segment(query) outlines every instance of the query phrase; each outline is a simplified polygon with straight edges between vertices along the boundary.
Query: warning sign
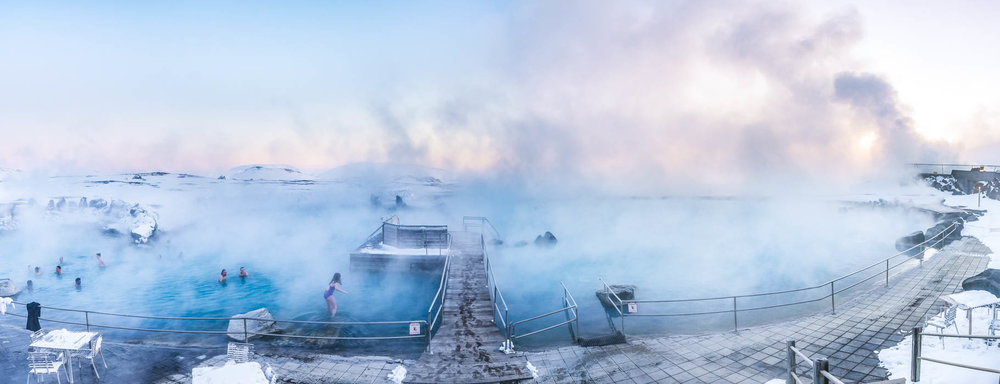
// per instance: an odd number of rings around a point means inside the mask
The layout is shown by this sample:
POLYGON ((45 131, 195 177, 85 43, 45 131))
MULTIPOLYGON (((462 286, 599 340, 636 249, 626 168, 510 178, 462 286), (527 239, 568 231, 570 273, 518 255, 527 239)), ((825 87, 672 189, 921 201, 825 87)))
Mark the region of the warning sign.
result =
POLYGON ((413 322, 409 323, 409 335, 418 335, 421 333, 420 330, 420 323, 418 322, 413 322))
POLYGON ((633 302, 629 302, 627 308, 627 313, 636 313, 637 311, 637 303, 633 302))

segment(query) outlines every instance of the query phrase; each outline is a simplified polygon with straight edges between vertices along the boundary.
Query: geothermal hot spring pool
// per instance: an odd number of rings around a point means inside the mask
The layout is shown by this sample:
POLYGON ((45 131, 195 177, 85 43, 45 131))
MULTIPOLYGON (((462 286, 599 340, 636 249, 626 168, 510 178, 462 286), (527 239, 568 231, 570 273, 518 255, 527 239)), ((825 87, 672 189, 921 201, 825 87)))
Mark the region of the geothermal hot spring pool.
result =
MULTIPOLYGON (((609 284, 635 284, 637 299, 676 299, 733 295, 813 286, 893 255, 895 238, 934 225, 931 215, 908 210, 846 203, 831 199, 644 197, 540 198, 515 195, 482 197, 455 187, 412 188, 402 193, 409 201, 405 207, 381 202, 368 186, 346 183, 254 183, 204 179, 195 183, 156 186, 98 183, 86 179, 43 188, 4 190, 7 202, 20 201, 16 227, 0 232, 0 277, 7 275, 23 287, 30 278, 35 288, 16 297, 19 302, 38 301, 42 306, 156 317, 226 317, 264 307, 281 320, 329 321, 322 294, 334 272, 342 272, 346 294, 336 293, 339 309, 335 321, 423 320, 439 284, 440 272, 361 272, 350 268, 349 254, 388 216, 399 215, 402 224, 447 224, 453 230, 462 230, 462 215, 486 215, 498 230, 504 243, 488 246, 494 272, 510 310, 508 319, 515 321, 561 308, 564 282, 579 305, 581 331, 584 336, 610 333, 609 319, 618 324, 617 313, 610 317, 594 295, 604 278, 609 284), (79 208, 52 213, 43 202, 58 196, 115 199, 142 204, 158 215, 157 235, 139 246, 128 236, 109 235, 100 216, 79 208), (559 239, 554 247, 538 247, 532 240, 549 230, 559 239), (226 285, 215 281, 222 267, 230 272, 226 285), (101 252, 108 266, 99 269, 93 253, 101 252), (62 277, 53 273, 60 257, 64 257, 62 277), (251 274, 246 280, 236 277, 241 265, 251 274), (38 265, 43 273, 37 277, 28 267, 38 265), (82 288, 74 288, 75 277, 82 278, 82 288)), ((732 313, 690 318, 626 318, 628 335, 721 331, 732 325, 732 313)), ((90 323, 127 328, 202 330, 225 330, 226 321, 193 321, 119 317, 91 314, 90 323)), ((223 343, 224 335, 154 333, 108 328, 101 330, 111 338, 144 342, 223 343)), ((345 326, 337 330, 317 325, 294 325, 296 334, 361 336, 405 334, 405 326, 345 326)), ((422 349, 422 340, 403 342, 313 344, 287 339, 269 340, 276 344, 333 348, 347 352, 361 348, 422 349)), ((762 323, 826 308, 826 302, 759 314, 740 314, 742 324, 762 323)), ((570 333, 563 327, 517 341, 524 348, 570 344, 570 333)), ((43 309, 42 318, 83 322, 83 314, 43 309)), ((520 327, 522 334, 566 319, 556 316, 520 327)), ((694 310, 730 309, 731 301, 690 307, 694 310)), ((640 311, 659 312, 678 309, 641 307, 640 311)))

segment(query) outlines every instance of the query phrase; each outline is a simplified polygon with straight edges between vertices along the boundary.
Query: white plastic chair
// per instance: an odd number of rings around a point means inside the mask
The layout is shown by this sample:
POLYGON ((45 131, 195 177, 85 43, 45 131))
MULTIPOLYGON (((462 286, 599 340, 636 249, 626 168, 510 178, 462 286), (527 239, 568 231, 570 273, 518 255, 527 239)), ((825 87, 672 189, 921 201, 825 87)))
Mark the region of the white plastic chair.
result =
MULTIPOLYGON (((30 371, 26 381, 28 384, 33 374, 36 378, 36 382, 44 382, 43 375, 55 374, 57 378, 57 382, 61 384, 61 379, 59 375, 59 370, 61 367, 65 371, 62 352, 57 355, 50 352, 29 352, 28 357, 30 371)), ((69 378, 67 371, 67 378, 69 378)))
MULTIPOLYGON (((108 368, 102 352, 102 346, 103 336, 99 334, 91 343, 91 349, 84 349, 80 351, 82 353, 77 353, 72 356, 89 360, 94 370, 96 376, 99 381, 100 376, 96 367, 95 360, 98 355, 102 358, 102 362, 106 369, 108 368)), ((78 366, 79 368, 82 364, 78 359, 78 366)))
POLYGON ((243 343, 229 342, 227 350, 227 359, 239 363, 244 363, 250 361, 253 353, 253 345, 248 343, 243 343))
MULTIPOLYGON (((995 304, 991 306, 992 311, 992 315, 990 323, 988 329, 991 336, 994 336, 1000 333, 1000 319, 998 319, 998 310, 1000 310, 1000 304, 995 304)), ((987 343, 990 345, 997 340, 994 339, 992 340, 987 340, 987 343)))
POLYGON ((30 336, 32 342, 36 341, 40 339, 44 336, 45 332, 42 328, 37 331, 33 332, 30 336))
MULTIPOLYGON (((957 316, 957 306, 953 305, 949 305, 943 313, 932 317, 926 321, 926 326, 932 326, 938 329, 938 333, 942 333, 944 329, 954 326, 957 335, 960 333, 955 320, 957 316)), ((944 338, 940 337, 943 349, 944 347, 944 338)))

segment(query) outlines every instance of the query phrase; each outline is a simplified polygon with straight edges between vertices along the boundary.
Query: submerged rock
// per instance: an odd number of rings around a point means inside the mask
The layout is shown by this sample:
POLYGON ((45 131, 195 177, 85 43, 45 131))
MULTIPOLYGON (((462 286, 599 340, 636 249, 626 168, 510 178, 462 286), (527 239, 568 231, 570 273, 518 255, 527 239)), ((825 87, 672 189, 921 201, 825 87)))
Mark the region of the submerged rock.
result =
MULTIPOLYGON (((610 285, 610 290, 616 295, 618 299, 625 300, 635 300, 635 293, 636 285, 610 285)), ((620 304, 607 292, 605 288, 600 288, 595 293, 604 307, 610 308, 620 304)))
POLYGON ((1000 298, 1000 269, 988 269, 979 274, 965 279, 962 283, 962 287, 964 291, 975 290, 982 290, 987 291, 1000 298))
POLYGON ((21 290, 13 281, 7 278, 2 278, 0 281, 0 297, 6 297, 13 296, 19 293, 21 290))
POLYGON ((253 333, 271 333, 278 328, 274 318, 266 308, 261 308, 244 314, 240 314, 233 316, 228 325, 227 332, 227 336, 232 339, 245 342, 249 339, 260 336, 253 333), (246 333, 244 330, 244 322, 246 325, 246 333), (245 318, 249 320, 242 320, 245 318))
POLYGON ((537 246, 544 247, 550 247, 555 246, 558 240, 556 238, 551 232, 547 231, 542 235, 537 236, 533 243, 537 246))

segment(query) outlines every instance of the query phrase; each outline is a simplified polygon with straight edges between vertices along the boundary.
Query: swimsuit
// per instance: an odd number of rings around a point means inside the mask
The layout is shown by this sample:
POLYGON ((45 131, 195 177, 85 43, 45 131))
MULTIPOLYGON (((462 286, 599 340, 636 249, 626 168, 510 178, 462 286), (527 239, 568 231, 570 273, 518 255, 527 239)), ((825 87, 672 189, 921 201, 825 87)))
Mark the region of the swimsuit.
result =
POLYGON ((333 293, 335 288, 332 286, 330 286, 324 293, 324 297, 325 299, 330 297, 333 293))

